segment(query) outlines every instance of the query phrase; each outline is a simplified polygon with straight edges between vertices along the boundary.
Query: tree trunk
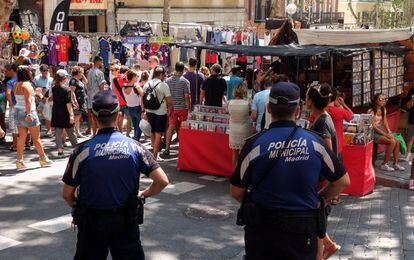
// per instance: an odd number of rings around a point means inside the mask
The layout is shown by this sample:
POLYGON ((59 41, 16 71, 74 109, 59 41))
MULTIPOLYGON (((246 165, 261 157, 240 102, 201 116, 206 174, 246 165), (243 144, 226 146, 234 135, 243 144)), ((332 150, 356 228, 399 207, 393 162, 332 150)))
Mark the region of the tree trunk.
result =
POLYGON ((163 15, 163 21, 166 22, 170 22, 170 14, 171 4, 171 0, 164 0, 163 15))
POLYGON ((0 23, 4 23, 4 22, 8 21, 10 16, 17 1, 18 0, 0 0, 0 23))

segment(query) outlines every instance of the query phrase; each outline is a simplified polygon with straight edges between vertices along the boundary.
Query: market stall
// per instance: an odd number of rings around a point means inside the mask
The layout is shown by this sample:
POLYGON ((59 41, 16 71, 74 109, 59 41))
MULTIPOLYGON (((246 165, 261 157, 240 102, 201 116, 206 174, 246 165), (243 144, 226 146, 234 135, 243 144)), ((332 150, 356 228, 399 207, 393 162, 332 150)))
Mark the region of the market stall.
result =
POLYGON ((189 120, 183 124, 179 134, 180 144, 179 148, 178 169, 195 172, 230 177, 232 173, 232 153, 229 147, 229 139, 228 132, 229 116, 224 108, 196 105, 193 112, 189 115, 189 120))
MULTIPOLYGON (((279 61, 284 62, 284 58, 291 59, 297 62, 297 66, 292 66, 292 60, 287 64, 291 73, 297 77, 290 77, 299 84, 304 94, 308 85, 314 81, 327 82, 339 89, 346 97, 346 102, 355 112, 366 113, 372 102, 374 95, 378 93, 383 93, 391 97, 399 97, 403 90, 404 82, 404 56, 406 48, 397 43, 361 45, 309 45, 305 46, 292 44, 288 45, 262 46, 249 47, 245 46, 197 43, 179 45, 183 47, 198 48, 250 56, 277 56, 279 61), (301 77, 302 72, 306 75, 301 77)), ((355 130, 347 135, 347 141, 343 151, 343 161, 350 175, 352 184, 344 192, 351 195, 362 196, 372 191, 375 184, 375 173, 372 163, 373 150, 372 129, 365 128, 372 123, 366 114, 362 124, 357 119, 355 130)), ((203 171, 204 167, 187 167, 194 171, 224 175, 229 174, 231 170, 223 165, 221 169, 217 168, 213 170, 203 171)), ((218 155, 227 148, 221 147, 215 140, 208 143, 215 145, 208 148, 212 157, 215 150, 218 155)), ((390 124, 392 129, 399 124, 394 121, 399 119, 399 109, 394 112, 388 114, 390 124)), ((198 151, 193 149, 192 161, 199 161, 202 166, 203 159, 208 154, 204 153, 197 155, 198 151)), ((180 150, 180 155, 189 153, 190 146, 184 145, 180 150)), ((179 169, 184 169, 183 165, 186 160, 185 158, 179 158, 179 169)), ((232 164, 229 156, 227 167, 232 164)), ((185 130, 182 135, 189 134, 185 130)), ((214 134, 209 137, 215 138, 214 134)))

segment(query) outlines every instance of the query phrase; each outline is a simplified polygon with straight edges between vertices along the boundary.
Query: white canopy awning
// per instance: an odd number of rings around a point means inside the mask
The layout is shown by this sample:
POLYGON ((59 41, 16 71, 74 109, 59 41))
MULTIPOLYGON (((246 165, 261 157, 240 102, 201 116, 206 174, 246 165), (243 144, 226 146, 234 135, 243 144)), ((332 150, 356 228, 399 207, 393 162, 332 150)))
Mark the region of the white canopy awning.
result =
POLYGON ((380 29, 367 29, 347 30, 343 29, 339 30, 337 29, 333 30, 325 29, 295 29, 294 31, 298 37, 299 45, 350 45, 374 43, 385 43, 406 40, 413 36, 413 31, 409 28, 403 28, 401 29, 390 29, 386 30, 380 29))

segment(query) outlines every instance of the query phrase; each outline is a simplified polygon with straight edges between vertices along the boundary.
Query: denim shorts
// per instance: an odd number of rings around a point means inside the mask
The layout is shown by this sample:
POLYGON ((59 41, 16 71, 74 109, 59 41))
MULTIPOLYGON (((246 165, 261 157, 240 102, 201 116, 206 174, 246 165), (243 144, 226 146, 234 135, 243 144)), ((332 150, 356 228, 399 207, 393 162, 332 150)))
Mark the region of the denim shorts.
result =
POLYGON ((26 115, 25 108, 21 107, 15 107, 14 110, 14 118, 17 126, 19 127, 23 127, 28 128, 38 126, 40 125, 40 121, 38 115, 36 111, 32 111, 31 114, 32 122, 29 123, 25 121, 26 115))

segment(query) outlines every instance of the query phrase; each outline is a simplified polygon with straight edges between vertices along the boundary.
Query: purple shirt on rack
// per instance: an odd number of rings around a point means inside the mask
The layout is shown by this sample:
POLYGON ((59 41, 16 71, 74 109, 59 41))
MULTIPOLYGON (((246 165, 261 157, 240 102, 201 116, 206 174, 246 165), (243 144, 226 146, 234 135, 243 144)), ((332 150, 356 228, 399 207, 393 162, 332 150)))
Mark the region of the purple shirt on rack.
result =
POLYGON ((58 65, 58 59, 57 44, 57 37, 54 35, 50 35, 49 38, 49 64, 54 66, 58 65))

